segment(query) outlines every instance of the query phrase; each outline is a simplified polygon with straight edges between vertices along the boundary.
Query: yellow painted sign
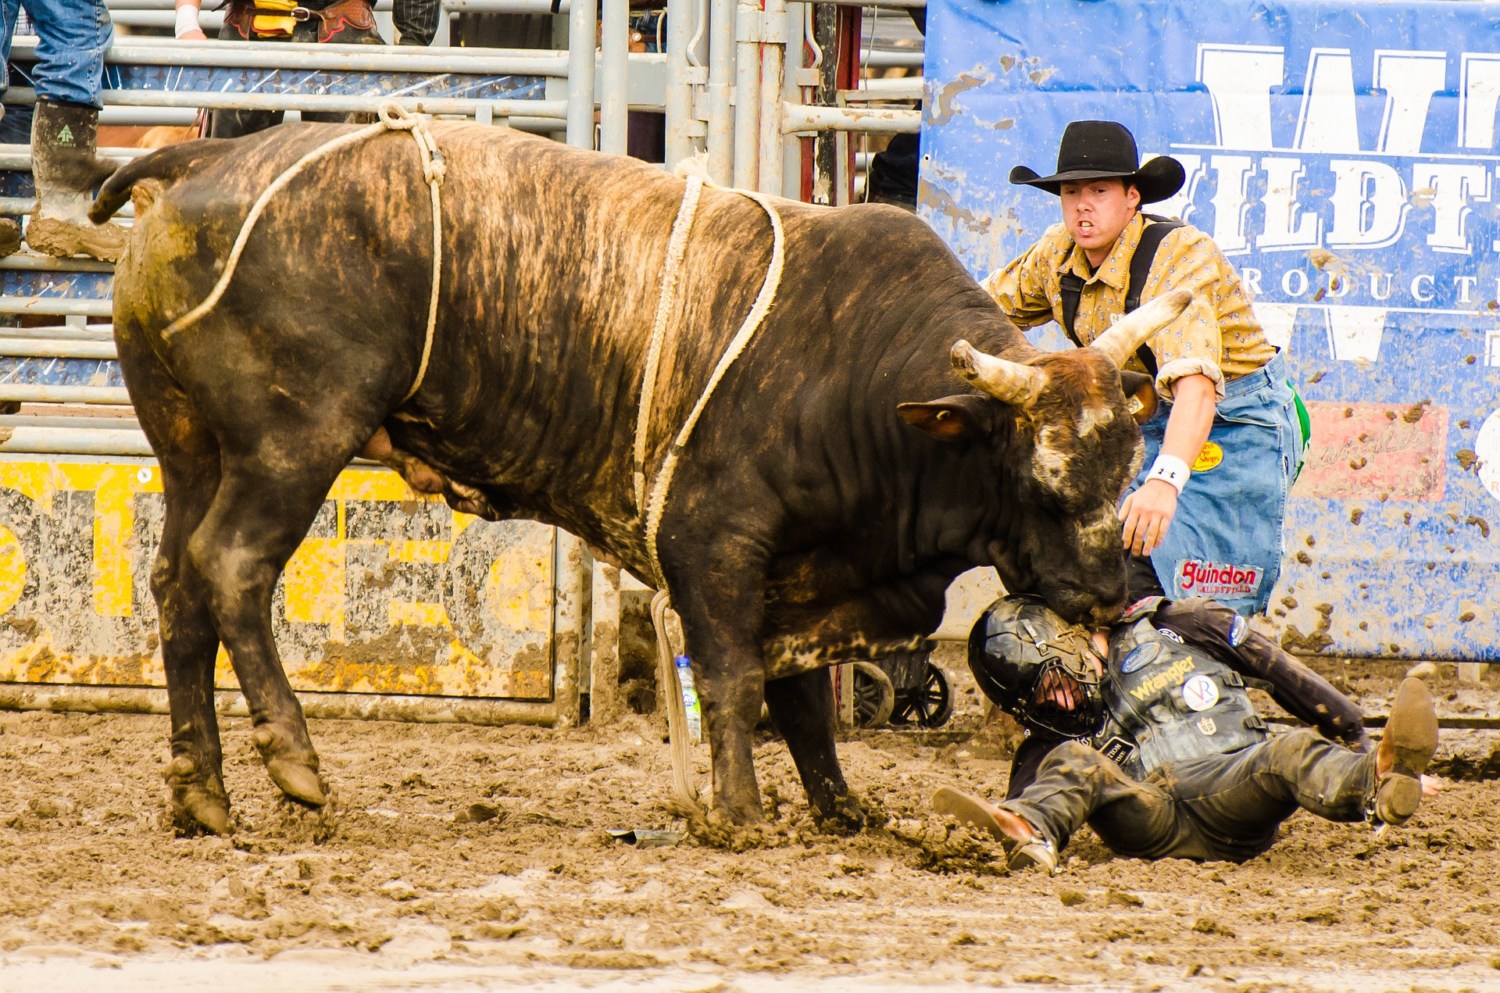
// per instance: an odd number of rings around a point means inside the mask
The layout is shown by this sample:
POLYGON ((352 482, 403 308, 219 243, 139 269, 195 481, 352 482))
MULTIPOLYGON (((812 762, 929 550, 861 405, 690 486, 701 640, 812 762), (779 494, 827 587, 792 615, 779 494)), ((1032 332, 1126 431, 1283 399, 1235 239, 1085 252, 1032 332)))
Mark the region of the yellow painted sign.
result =
MULTIPOLYGON (((273 602, 273 625, 285 668, 296 689, 544 700, 553 694, 556 530, 530 522, 486 522, 453 512, 440 501, 415 497, 396 474, 376 469, 350 469, 341 474, 279 584, 273 602)), ((147 583, 162 523, 161 478, 155 463, 43 462, 0 461, 0 681, 135 686, 165 686, 154 603, 147 583)), ((221 647, 216 682, 225 689, 238 685, 221 647)))

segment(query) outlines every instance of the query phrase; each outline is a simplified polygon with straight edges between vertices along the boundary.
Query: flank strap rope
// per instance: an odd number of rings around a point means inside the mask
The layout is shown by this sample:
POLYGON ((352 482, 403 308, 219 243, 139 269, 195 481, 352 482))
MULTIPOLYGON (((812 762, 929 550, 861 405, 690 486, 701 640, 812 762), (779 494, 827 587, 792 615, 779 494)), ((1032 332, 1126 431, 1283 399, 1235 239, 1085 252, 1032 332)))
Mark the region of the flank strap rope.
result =
POLYGON ((719 360, 698 399, 666 453, 662 466, 648 488, 646 478, 647 447, 661 354, 670 317, 675 307, 686 245, 705 181, 690 175, 669 238, 659 299, 647 352, 634 442, 634 489, 637 509, 644 509, 646 549, 657 588, 651 607, 658 648, 658 683, 666 692, 666 706, 673 777, 672 794, 688 811, 703 809, 693 782, 685 706, 668 631, 669 594, 658 551, 660 527, 680 456, 720 382, 751 342, 774 303, 784 268, 785 242, 781 218, 770 200, 756 191, 734 191, 759 204, 769 220, 773 233, 772 256, 762 285, 749 313, 719 360))

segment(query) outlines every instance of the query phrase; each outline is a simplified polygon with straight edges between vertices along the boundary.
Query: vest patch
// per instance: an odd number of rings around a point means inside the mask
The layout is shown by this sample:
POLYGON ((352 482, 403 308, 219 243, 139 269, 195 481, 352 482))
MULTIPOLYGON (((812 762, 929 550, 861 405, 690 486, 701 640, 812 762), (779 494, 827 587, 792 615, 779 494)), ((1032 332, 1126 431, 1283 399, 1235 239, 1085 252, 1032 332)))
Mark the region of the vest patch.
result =
POLYGON ((1160 646, 1153 643, 1145 643, 1131 650, 1122 661, 1120 668, 1122 673, 1127 674, 1135 672, 1157 660, 1162 652, 1160 646))
POLYGON ((1228 644, 1232 647, 1239 647, 1246 639, 1249 633, 1249 623, 1243 615, 1237 614, 1232 619, 1228 635, 1228 644))
POLYGON ((1208 710, 1218 702, 1220 695, 1217 684, 1208 675, 1198 674, 1187 679, 1182 686, 1183 700, 1190 709, 1196 712, 1208 710))
POLYGON ((1135 744, 1120 736, 1113 736, 1096 750, 1119 765, 1125 765, 1136 750, 1135 744))
POLYGON ((1197 726, 1200 732, 1207 736, 1211 736, 1217 733, 1217 728, 1216 723, 1211 716, 1204 716, 1197 722, 1197 726))

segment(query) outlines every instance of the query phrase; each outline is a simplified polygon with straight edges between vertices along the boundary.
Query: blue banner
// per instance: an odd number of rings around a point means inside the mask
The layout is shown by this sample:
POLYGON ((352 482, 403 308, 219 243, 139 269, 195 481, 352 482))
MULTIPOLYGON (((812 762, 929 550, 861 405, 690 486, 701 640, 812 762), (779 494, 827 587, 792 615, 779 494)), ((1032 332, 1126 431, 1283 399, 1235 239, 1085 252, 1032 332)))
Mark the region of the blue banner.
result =
MULTIPOLYGON (((1168 154, 1183 162, 1188 178, 1182 193, 1148 209, 1183 219, 1212 235, 1241 274, 1270 337, 1289 351, 1295 379, 1313 414, 1313 448, 1292 496, 1286 567, 1270 609, 1290 649, 1352 656, 1500 660, 1500 617, 1487 590, 1500 579, 1500 427, 1500 13, 1493 5, 1444 2, 1158 2, 1154 0, 1051 0, 1047 3, 933 0, 928 19, 920 211, 978 277, 1002 266, 1060 219, 1056 197, 1006 181, 1015 164, 1051 174, 1062 130, 1073 119, 1115 119, 1133 130, 1143 155, 1168 154)), ((1066 344, 1054 329, 1040 339, 1055 348, 1066 344)))

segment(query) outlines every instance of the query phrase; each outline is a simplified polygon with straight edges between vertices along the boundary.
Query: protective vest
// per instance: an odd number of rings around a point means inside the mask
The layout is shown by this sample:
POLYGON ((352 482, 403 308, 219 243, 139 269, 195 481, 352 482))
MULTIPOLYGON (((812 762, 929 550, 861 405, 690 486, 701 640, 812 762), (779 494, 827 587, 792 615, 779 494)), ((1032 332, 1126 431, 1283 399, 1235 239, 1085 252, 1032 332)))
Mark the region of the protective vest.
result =
POLYGON ((1125 618, 1131 625, 1112 639, 1108 675, 1101 683, 1107 713, 1103 727, 1089 743, 1136 778, 1143 778, 1167 763, 1233 752, 1267 738, 1266 725, 1256 713, 1241 676, 1209 654, 1184 644, 1173 631, 1158 630, 1150 621, 1159 600, 1125 618))

